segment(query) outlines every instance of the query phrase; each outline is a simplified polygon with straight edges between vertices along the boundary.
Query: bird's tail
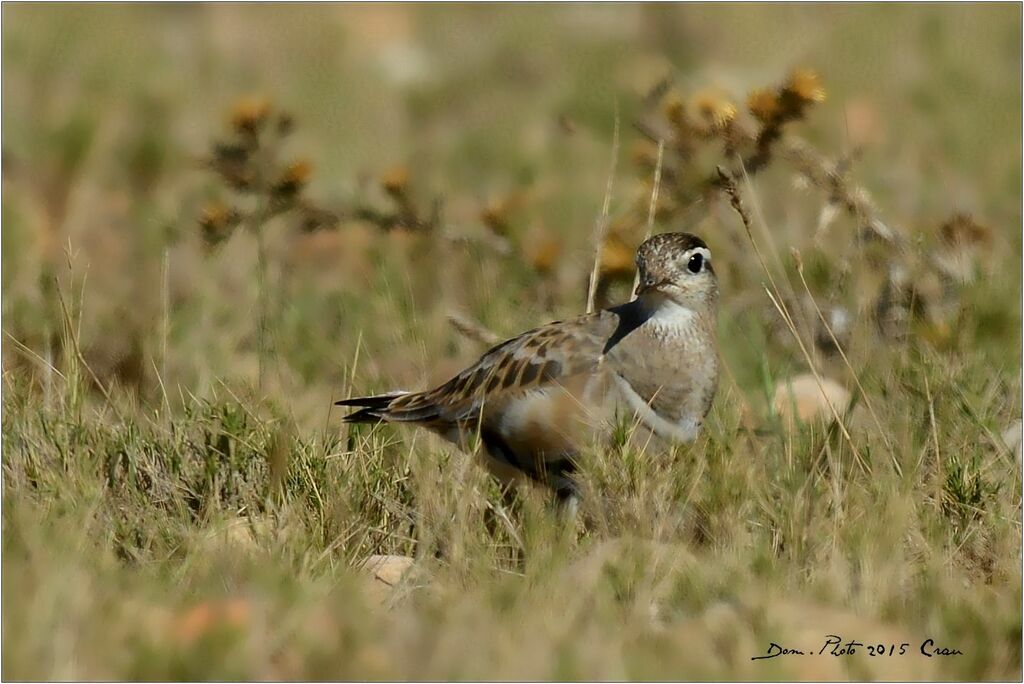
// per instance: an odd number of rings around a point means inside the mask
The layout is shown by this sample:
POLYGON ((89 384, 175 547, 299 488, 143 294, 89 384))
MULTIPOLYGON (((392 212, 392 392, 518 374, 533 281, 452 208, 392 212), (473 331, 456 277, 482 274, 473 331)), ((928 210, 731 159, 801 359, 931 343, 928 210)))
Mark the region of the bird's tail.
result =
POLYGON ((404 391, 396 391, 391 393, 340 400, 334 403, 339 406, 359 407, 359 410, 344 417, 342 422, 349 423, 375 423, 386 419, 388 409, 392 401, 409 393, 404 391))

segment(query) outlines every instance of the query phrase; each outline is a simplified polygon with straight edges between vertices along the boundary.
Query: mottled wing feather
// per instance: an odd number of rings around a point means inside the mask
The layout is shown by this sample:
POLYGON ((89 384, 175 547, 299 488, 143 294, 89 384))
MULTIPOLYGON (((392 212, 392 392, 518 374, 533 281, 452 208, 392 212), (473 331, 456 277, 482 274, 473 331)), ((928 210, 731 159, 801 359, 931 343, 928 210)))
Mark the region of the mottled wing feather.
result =
POLYGON ((552 323, 527 332, 490 349, 475 363, 441 386, 429 391, 401 396, 394 399, 380 415, 388 421, 456 424, 474 420, 486 402, 536 389, 595 368, 600 361, 606 342, 618 326, 618 316, 608 310, 569 321, 552 323))

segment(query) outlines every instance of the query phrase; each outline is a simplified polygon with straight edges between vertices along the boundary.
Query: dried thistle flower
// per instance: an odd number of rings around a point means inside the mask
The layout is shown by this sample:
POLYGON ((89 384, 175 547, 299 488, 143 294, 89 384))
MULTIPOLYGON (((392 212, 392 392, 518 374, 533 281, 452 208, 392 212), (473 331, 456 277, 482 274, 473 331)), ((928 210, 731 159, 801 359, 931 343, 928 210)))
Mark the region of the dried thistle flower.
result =
POLYGON ((820 81, 818 74, 812 70, 800 67, 792 72, 783 89, 805 103, 822 103, 826 97, 826 93, 820 81))
POLYGON ((503 238, 508 236, 511 231, 510 214, 518 209, 523 205, 525 196, 523 191, 516 191, 511 193, 490 198, 480 213, 480 219, 489 230, 495 235, 503 238))
POLYGON ((301 185, 307 183, 313 168, 311 162, 305 159, 300 159, 290 164, 287 170, 286 175, 291 181, 301 185))
POLYGON ((311 233, 323 229, 336 227, 339 222, 339 217, 333 212, 315 207, 303 207, 302 209, 299 227, 305 233, 311 233))
POLYGON ((699 133, 697 127, 691 117, 691 113, 687 108, 686 102, 678 93, 672 92, 666 99, 664 109, 666 118, 676 138, 677 148, 686 149, 692 144, 692 138, 699 133))
POLYGON ((787 80, 777 92, 761 91, 752 93, 747 105, 763 125, 756 138, 756 152, 745 162, 749 172, 757 172, 770 161, 774 145, 780 140, 784 124, 804 118, 807 107, 825 100, 825 91, 816 72, 808 69, 797 69, 792 72, 787 80))
POLYGON ((246 145, 230 143, 218 143, 213 146, 214 159, 219 162, 227 164, 244 164, 249 161, 252 150, 250 146, 246 145))
POLYGON ((293 130, 294 121, 290 113, 274 110, 265 98, 245 98, 236 103, 231 116, 231 135, 227 141, 214 142, 207 166, 217 174, 229 188, 239 193, 258 195, 266 201, 241 217, 255 232, 259 232, 268 219, 301 206, 316 209, 302 200, 301 195, 312 173, 312 165, 308 160, 300 159, 284 166, 279 160, 281 140, 293 130))
MULTIPOLYGON (((746 171, 753 176, 771 162, 786 125, 803 118, 810 106, 825 99, 825 92, 816 73, 808 69, 798 69, 790 73, 784 82, 772 88, 755 89, 748 96, 746 104, 758 126, 751 126, 749 120, 740 119, 736 102, 720 89, 707 88, 686 98, 662 83, 643 100, 647 111, 643 119, 634 122, 634 127, 653 145, 665 142, 666 154, 662 172, 662 182, 667 191, 663 196, 673 201, 666 204, 665 211, 693 206, 708 194, 720 191, 719 177, 707 170, 703 151, 709 143, 722 143, 722 147, 712 152, 732 162, 740 158, 746 171)), ((646 171, 653 167, 649 146, 637 148, 633 155, 636 165, 646 171)))
POLYGON ((290 164, 280 178, 273 185, 271 189, 272 193, 276 199, 283 200, 294 199, 308 182, 312 172, 312 165, 308 160, 300 159, 290 164))
POLYGON ((212 247, 217 245, 229 238, 234 228, 241 222, 241 214, 234 208, 218 201, 209 203, 202 208, 199 223, 203 240, 208 246, 212 247))
POLYGON ((209 165, 232 189, 239 191, 247 191, 252 189, 254 176, 250 166, 251 148, 246 145, 231 143, 214 143, 213 152, 209 165))
POLYGON ((441 197, 435 197, 430 206, 429 213, 424 214, 420 212, 410 190, 410 173, 405 165, 397 165, 384 172, 379 181, 381 186, 396 207, 393 211, 386 211, 370 206, 357 206, 353 211, 354 217, 370 222, 384 230, 404 229, 428 231, 440 226, 443 202, 441 197))
POLYGON ((508 235, 509 231, 508 219, 509 203, 506 199, 495 199, 488 202, 488 203, 481 212, 480 217, 485 226, 494 233, 504 237, 508 235))
POLYGON ((394 198, 399 198, 405 195, 408 189, 409 181, 409 171, 407 167, 403 165, 398 165, 389 169, 382 175, 380 183, 382 187, 388 194, 394 198))
POLYGON ((736 106, 719 92, 710 90, 706 90, 694 96, 693 105, 696 112, 706 127, 710 128, 709 132, 714 134, 724 131, 735 119, 737 112, 736 106))
POLYGON ((251 136, 257 135, 270 116, 270 103, 266 98, 258 97, 248 97, 240 100, 233 106, 230 117, 231 127, 239 134, 251 136))
POLYGON ((669 122, 676 126, 687 124, 687 118, 685 106, 681 96, 677 93, 673 92, 665 98, 664 110, 665 115, 669 122))
POLYGON ((748 95, 747 106, 752 115, 762 123, 773 120, 780 112, 781 106, 777 92, 767 88, 760 88, 753 91, 748 95))

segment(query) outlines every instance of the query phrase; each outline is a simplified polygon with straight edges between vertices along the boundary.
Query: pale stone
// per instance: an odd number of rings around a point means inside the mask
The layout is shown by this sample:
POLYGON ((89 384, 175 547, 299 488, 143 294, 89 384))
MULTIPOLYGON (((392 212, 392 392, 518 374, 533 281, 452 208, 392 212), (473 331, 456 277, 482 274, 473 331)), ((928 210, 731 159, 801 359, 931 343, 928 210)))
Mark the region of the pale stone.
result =
POLYGON ((390 586, 396 585, 413 565, 414 559, 408 556, 396 555, 372 555, 361 564, 362 568, 370 572, 375 580, 390 586))
POLYGON ((369 574, 371 580, 368 589, 368 593, 377 603, 382 605, 394 599, 395 590, 414 565, 414 559, 408 556, 396 555, 372 555, 360 564, 360 568, 369 574))
POLYGON ((224 521, 201 533, 199 541, 201 547, 208 552, 213 552, 229 550, 241 554, 253 554, 259 551, 260 545, 257 538, 269 534, 270 524, 267 520, 260 518, 251 519, 247 517, 238 516, 224 521))
POLYGON ((850 406, 851 394, 834 380, 822 377, 820 386, 813 374, 802 374, 777 383, 773 400, 774 411, 783 418, 792 418, 794 411, 797 418, 806 422, 818 417, 829 419, 834 418, 828 402, 830 402, 841 416, 850 406))

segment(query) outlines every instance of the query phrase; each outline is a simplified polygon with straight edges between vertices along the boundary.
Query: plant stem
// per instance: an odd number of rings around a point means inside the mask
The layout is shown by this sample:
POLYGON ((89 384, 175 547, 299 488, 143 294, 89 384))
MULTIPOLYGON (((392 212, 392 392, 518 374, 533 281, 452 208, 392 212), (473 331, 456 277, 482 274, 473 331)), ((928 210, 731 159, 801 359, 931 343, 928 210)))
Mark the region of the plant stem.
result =
POLYGON ((258 252, 259 328, 258 340, 259 348, 258 355, 259 367, 258 388, 262 393, 264 376, 266 348, 266 338, 268 317, 266 246, 262 228, 262 211, 258 212, 259 219, 256 229, 256 235, 258 252))
POLYGON ((595 225, 594 237, 595 249, 593 267, 590 275, 586 307, 586 313, 593 313, 595 305, 595 298, 600 272, 600 262, 608 220, 611 199, 619 150, 619 135, 620 121, 618 103, 616 99, 614 124, 610 166, 601 213, 595 225))
MULTIPOLYGON (((161 381, 165 386, 167 382, 168 346, 170 323, 170 295, 169 290, 170 252, 166 244, 163 250, 161 289, 162 320, 161 341, 161 381)), ((169 402, 166 402, 166 393, 164 393, 168 417, 170 412, 169 402)))

